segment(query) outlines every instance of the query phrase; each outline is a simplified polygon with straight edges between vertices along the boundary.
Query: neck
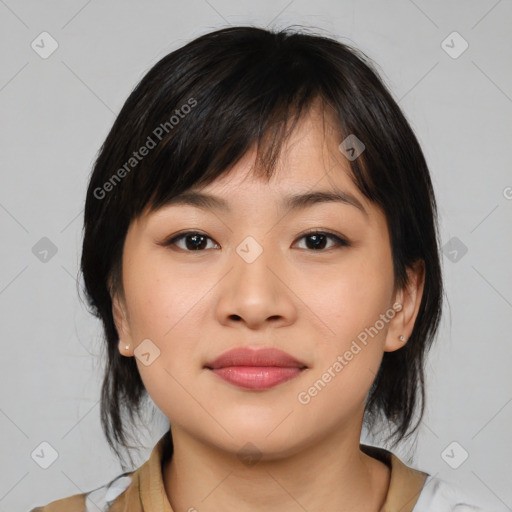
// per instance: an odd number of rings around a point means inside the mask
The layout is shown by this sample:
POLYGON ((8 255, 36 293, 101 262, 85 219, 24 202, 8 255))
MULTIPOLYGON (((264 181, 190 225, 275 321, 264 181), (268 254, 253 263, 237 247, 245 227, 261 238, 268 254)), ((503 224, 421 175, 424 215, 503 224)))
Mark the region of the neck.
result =
POLYGON ((248 512, 264 510, 271 512, 277 511, 340 512, 378 512, 385 500, 390 481, 390 470, 385 464, 361 452, 359 448, 359 437, 343 435, 338 432, 320 442, 279 459, 262 456, 257 462, 242 462, 236 453, 228 453, 196 439, 177 427, 171 427, 174 449, 172 457, 164 463, 163 479, 166 493, 174 511, 202 510, 214 512, 248 512))

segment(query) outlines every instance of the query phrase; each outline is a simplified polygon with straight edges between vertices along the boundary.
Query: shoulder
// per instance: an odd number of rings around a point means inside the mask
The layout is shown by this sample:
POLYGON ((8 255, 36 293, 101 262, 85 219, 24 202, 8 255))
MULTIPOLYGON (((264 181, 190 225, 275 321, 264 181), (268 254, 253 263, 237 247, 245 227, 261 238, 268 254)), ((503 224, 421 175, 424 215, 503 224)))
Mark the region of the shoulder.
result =
POLYGON ((473 504, 462 487, 456 484, 429 475, 425 482, 420 495, 412 512, 430 512, 434 510, 437 512, 486 512, 479 505, 473 504))
POLYGON ((137 469, 118 476, 105 485, 89 492, 75 495, 52 502, 45 506, 33 508, 30 512, 123 512, 130 510, 140 510, 141 493, 148 493, 150 499, 155 484, 163 489, 161 470, 164 454, 170 456, 172 449, 172 439, 168 430, 154 447, 150 457, 144 464, 137 469))
POLYGON ((108 512, 111 506, 121 494, 129 488, 133 480, 133 472, 117 477, 106 485, 86 493, 78 494, 54 501, 44 506, 34 508, 28 512, 108 512))

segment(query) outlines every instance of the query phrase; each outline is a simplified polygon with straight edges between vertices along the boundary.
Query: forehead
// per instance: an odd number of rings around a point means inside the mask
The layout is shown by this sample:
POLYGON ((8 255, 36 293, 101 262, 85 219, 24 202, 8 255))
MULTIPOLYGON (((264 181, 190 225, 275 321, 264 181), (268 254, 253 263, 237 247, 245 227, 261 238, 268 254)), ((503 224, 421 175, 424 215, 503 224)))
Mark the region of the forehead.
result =
POLYGON ((330 191, 363 211, 365 205, 369 206, 369 201, 359 190, 354 181, 349 161, 339 149, 342 135, 332 115, 326 114, 319 108, 313 108, 298 123, 293 132, 284 142, 274 171, 269 180, 258 164, 256 146, 247 152, 231 169, 207 185, 192 187, 188 193, 199 192, 205 194, 209 193, 227 198, 220 204, 215 204, 220 209, 225 209, 230 199, 236 199, 235 194, 249 189, 255 193, 268 194, 266 199, 271 200, 275 192, 280 198, 286 195, 289 200, 283 203, 283 206, 292 207, 300 201, 291 197, 299 195, 304 196, 306 192, 323 191, 330 191))
MULTIPOLYGON (((369 210, 375 207, 360 191, 354 181, 350 163, 338 147, 343 136, 334 114, 317 103, 304 113, 295 125, 293 131, 283 142, 273 171, 268 178, 264 165, 258 164, 258 149, 265 151, 267 147, 257 148, 255 144, 237 163, 218 177, 208 183, 196 184, 177 196, 170 197, 165 203, 156 209, 151 210, 149 204, 142 216, 159 212, 163 213, 170 208, 181 206, 194 206, 207 211, 230 213, 244 209, 249 202, 259 204, 262 208, 271 203, 280 211, 290 210, 297 211, 318 203, 340 202, 358 208, 361 213, 367 215, 369 210)), ((263 144, 271 144, 271 134, 266 134, 263 144)))

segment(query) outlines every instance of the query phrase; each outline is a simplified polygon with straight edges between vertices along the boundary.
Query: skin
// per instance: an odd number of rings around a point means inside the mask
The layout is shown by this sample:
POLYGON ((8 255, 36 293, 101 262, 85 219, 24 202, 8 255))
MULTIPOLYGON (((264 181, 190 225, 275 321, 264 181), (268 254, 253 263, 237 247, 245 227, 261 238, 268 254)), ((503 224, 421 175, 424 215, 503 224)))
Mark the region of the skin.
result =
POLYGON ((204 210, 193 206, 170 205, 134 220, 127 233, 123 256, 123 294, 114 294, 113 311, 120 340, 119 351, 130 358, 141 341, 149 338, 161 353, 148 367, 136 358, 140 375, 151 398, 170 421, 175 453, 162 472, 166 491, 173 510, 230 511, 378 511, 385 500, 391 474, 386 465, 359 450, 365 400, 385 351, 400 350, 411 334, 419 307, 424 283, 422 265, 410 270, 407 288, 395 290, 389 234, 384 213, 360 193, 350 178, 348 162, 339 150, 340 134, 314 108, 303 118, 281 153, 276 175, 268 182, 252 175, 256 151, 249 151, 228 174, 200 190, 228 200, 231 211, 204 210), (265 391, 246 390, 222 381, 203 365, 229 349, 240 346, 281 348, 309 366, 297 377, 265 391), (371 326, 397 302, 403 307, 353 358, 306 406, 297 399, 299 392, 308 390, 351 345, 359 333, 371 326), (302 210, 286 211, 280 207, 281 198, 290 194, 337 188, 358 198, 365 211, 345 203, 319 203, 302 210), (186 238, 171 246, 161 245, 169 236, 186 230, 197 231, 207 236, 202 251, 187 250, 186 238), (334 231, 351 243, 337 248, 335 240, 327 238, 325 248, 316 249, 304 232, 309 229, 334 231), (264 251, 253 263, 247 263, 235 250, 248 235, 254 238, 264 251), (247 441, 257 448, 260 459, 253 465, 244 464, 237 455, 247 441))

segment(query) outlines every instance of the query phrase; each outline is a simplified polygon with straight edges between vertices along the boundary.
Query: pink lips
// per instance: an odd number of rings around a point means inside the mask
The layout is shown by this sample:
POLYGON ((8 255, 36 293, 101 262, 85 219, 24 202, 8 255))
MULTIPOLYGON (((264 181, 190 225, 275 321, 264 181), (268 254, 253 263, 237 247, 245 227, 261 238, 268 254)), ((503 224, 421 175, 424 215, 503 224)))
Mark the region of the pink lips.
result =
POLYGON ((274 348, 254 350, 247 348, 237 348, 226 352, 211 362, 207 363, 205 367, 224 380, 234 385, 244 388, 258 390, 268 389, 293 378, 299 375, 306 365, 284 352, 274 348))

